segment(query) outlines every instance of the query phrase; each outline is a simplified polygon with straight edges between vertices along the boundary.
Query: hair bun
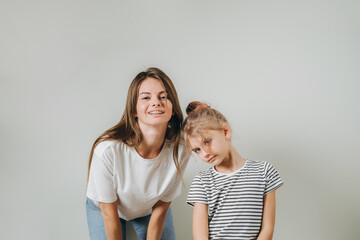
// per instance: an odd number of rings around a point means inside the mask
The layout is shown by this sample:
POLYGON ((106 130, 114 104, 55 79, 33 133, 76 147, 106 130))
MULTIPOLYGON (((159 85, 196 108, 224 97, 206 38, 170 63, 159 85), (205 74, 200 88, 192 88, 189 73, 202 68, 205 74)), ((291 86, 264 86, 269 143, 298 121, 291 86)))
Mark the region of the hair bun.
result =
POLYGON ((186 112, 189 116, 189 114, 194 113, 200 110, 201 109, 205 108, 209 108, 209 105, 205 103, 197 101, 194 101, 189 103, 186 109, 186 112))

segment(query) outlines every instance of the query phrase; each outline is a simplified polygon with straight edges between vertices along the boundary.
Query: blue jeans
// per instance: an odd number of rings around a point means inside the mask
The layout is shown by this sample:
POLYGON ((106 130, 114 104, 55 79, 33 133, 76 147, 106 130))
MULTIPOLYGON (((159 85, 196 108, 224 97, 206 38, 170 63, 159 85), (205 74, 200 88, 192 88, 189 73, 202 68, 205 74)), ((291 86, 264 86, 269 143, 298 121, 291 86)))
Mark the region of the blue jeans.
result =
MULTIPOLYGON (((106 240, 105 229, 102 214, 100 208, 93 203, 91 199, 87 199, 86 203, 86 207, 87 219, 89 231, 90 239, 93 240, 106 240)), ((138 218, 128 221, 120 218, 121 226, 122 230, 123 240, 126 240, 126 222, 130 222, 132 225, 139 239, 140 240, 146 240, 147 231, 148 225, 151 215, 138 218)), ((175 240, 175 233, 173 224, 172 213, 170 206, 169 208, 166 217, 162 234, 161 240, 175 240)))

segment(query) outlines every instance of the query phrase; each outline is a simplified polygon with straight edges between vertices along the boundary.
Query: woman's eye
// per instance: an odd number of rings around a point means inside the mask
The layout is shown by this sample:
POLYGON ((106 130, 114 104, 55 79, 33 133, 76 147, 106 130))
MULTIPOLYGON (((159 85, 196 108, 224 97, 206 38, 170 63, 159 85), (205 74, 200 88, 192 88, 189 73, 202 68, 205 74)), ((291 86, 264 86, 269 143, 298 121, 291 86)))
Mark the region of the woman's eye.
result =
POLYGON ((163 99, 167 99, 167 97, 165 96, 160 96, 160 99, 165 100, 163 99))
POLYGON ((203 142, 207 145, 209 145, 211 143, 211 139, 207 139, 203 142))
POLYGON ((148 100, 150 98, 148 97, 143 97, 142 100, 148 100))

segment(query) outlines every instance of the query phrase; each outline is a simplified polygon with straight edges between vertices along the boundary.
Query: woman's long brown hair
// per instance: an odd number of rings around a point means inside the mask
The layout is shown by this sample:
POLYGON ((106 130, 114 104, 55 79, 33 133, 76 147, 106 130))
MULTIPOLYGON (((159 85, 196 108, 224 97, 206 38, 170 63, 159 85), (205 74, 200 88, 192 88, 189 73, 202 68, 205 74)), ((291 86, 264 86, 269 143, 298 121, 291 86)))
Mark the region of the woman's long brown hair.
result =
POLYGON ((136 106, 138 98, 138 92, 141 82, 150 77, 161 81, 167 93, 168 98, 171 102, 173 106, 173 114, 169 122, 171 127, 167 129, 165 139, 166 139, 174 143, 173 157, 174 163, 181 178, 182 178, 179 164, 178 151, 180 140, 180 134, 183 117, 176 90, 170 78, 158 68, 148 68, 147 70, 139 73, 133 80, 129 87, 128 92, 125 109, 120 121, 114 126, 102 133, 95 141, 91 149, 88 168, 88 178, 89 176, 90 168, 94 150, 99 143, 109 140, 114 140, 121 141, 131 147, 136 147, 142 142, 142 134, 138 124, 135 119, 136 111, 136 106))

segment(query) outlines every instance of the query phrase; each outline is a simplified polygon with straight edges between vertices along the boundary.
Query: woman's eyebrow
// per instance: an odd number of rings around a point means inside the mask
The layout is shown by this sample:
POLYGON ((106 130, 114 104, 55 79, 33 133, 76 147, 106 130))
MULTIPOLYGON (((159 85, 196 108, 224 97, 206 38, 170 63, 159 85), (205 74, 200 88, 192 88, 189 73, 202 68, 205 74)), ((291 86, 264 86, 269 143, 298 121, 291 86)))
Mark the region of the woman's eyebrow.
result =
MULTIPOLYGON (((149 92, 142 92, 138 95, 147 94, 152 94, 149 92)), ((165 91, 161 91, 157 94, 161 94, 166 93, 166 94, 168 93, 164 90, 165 91)))

